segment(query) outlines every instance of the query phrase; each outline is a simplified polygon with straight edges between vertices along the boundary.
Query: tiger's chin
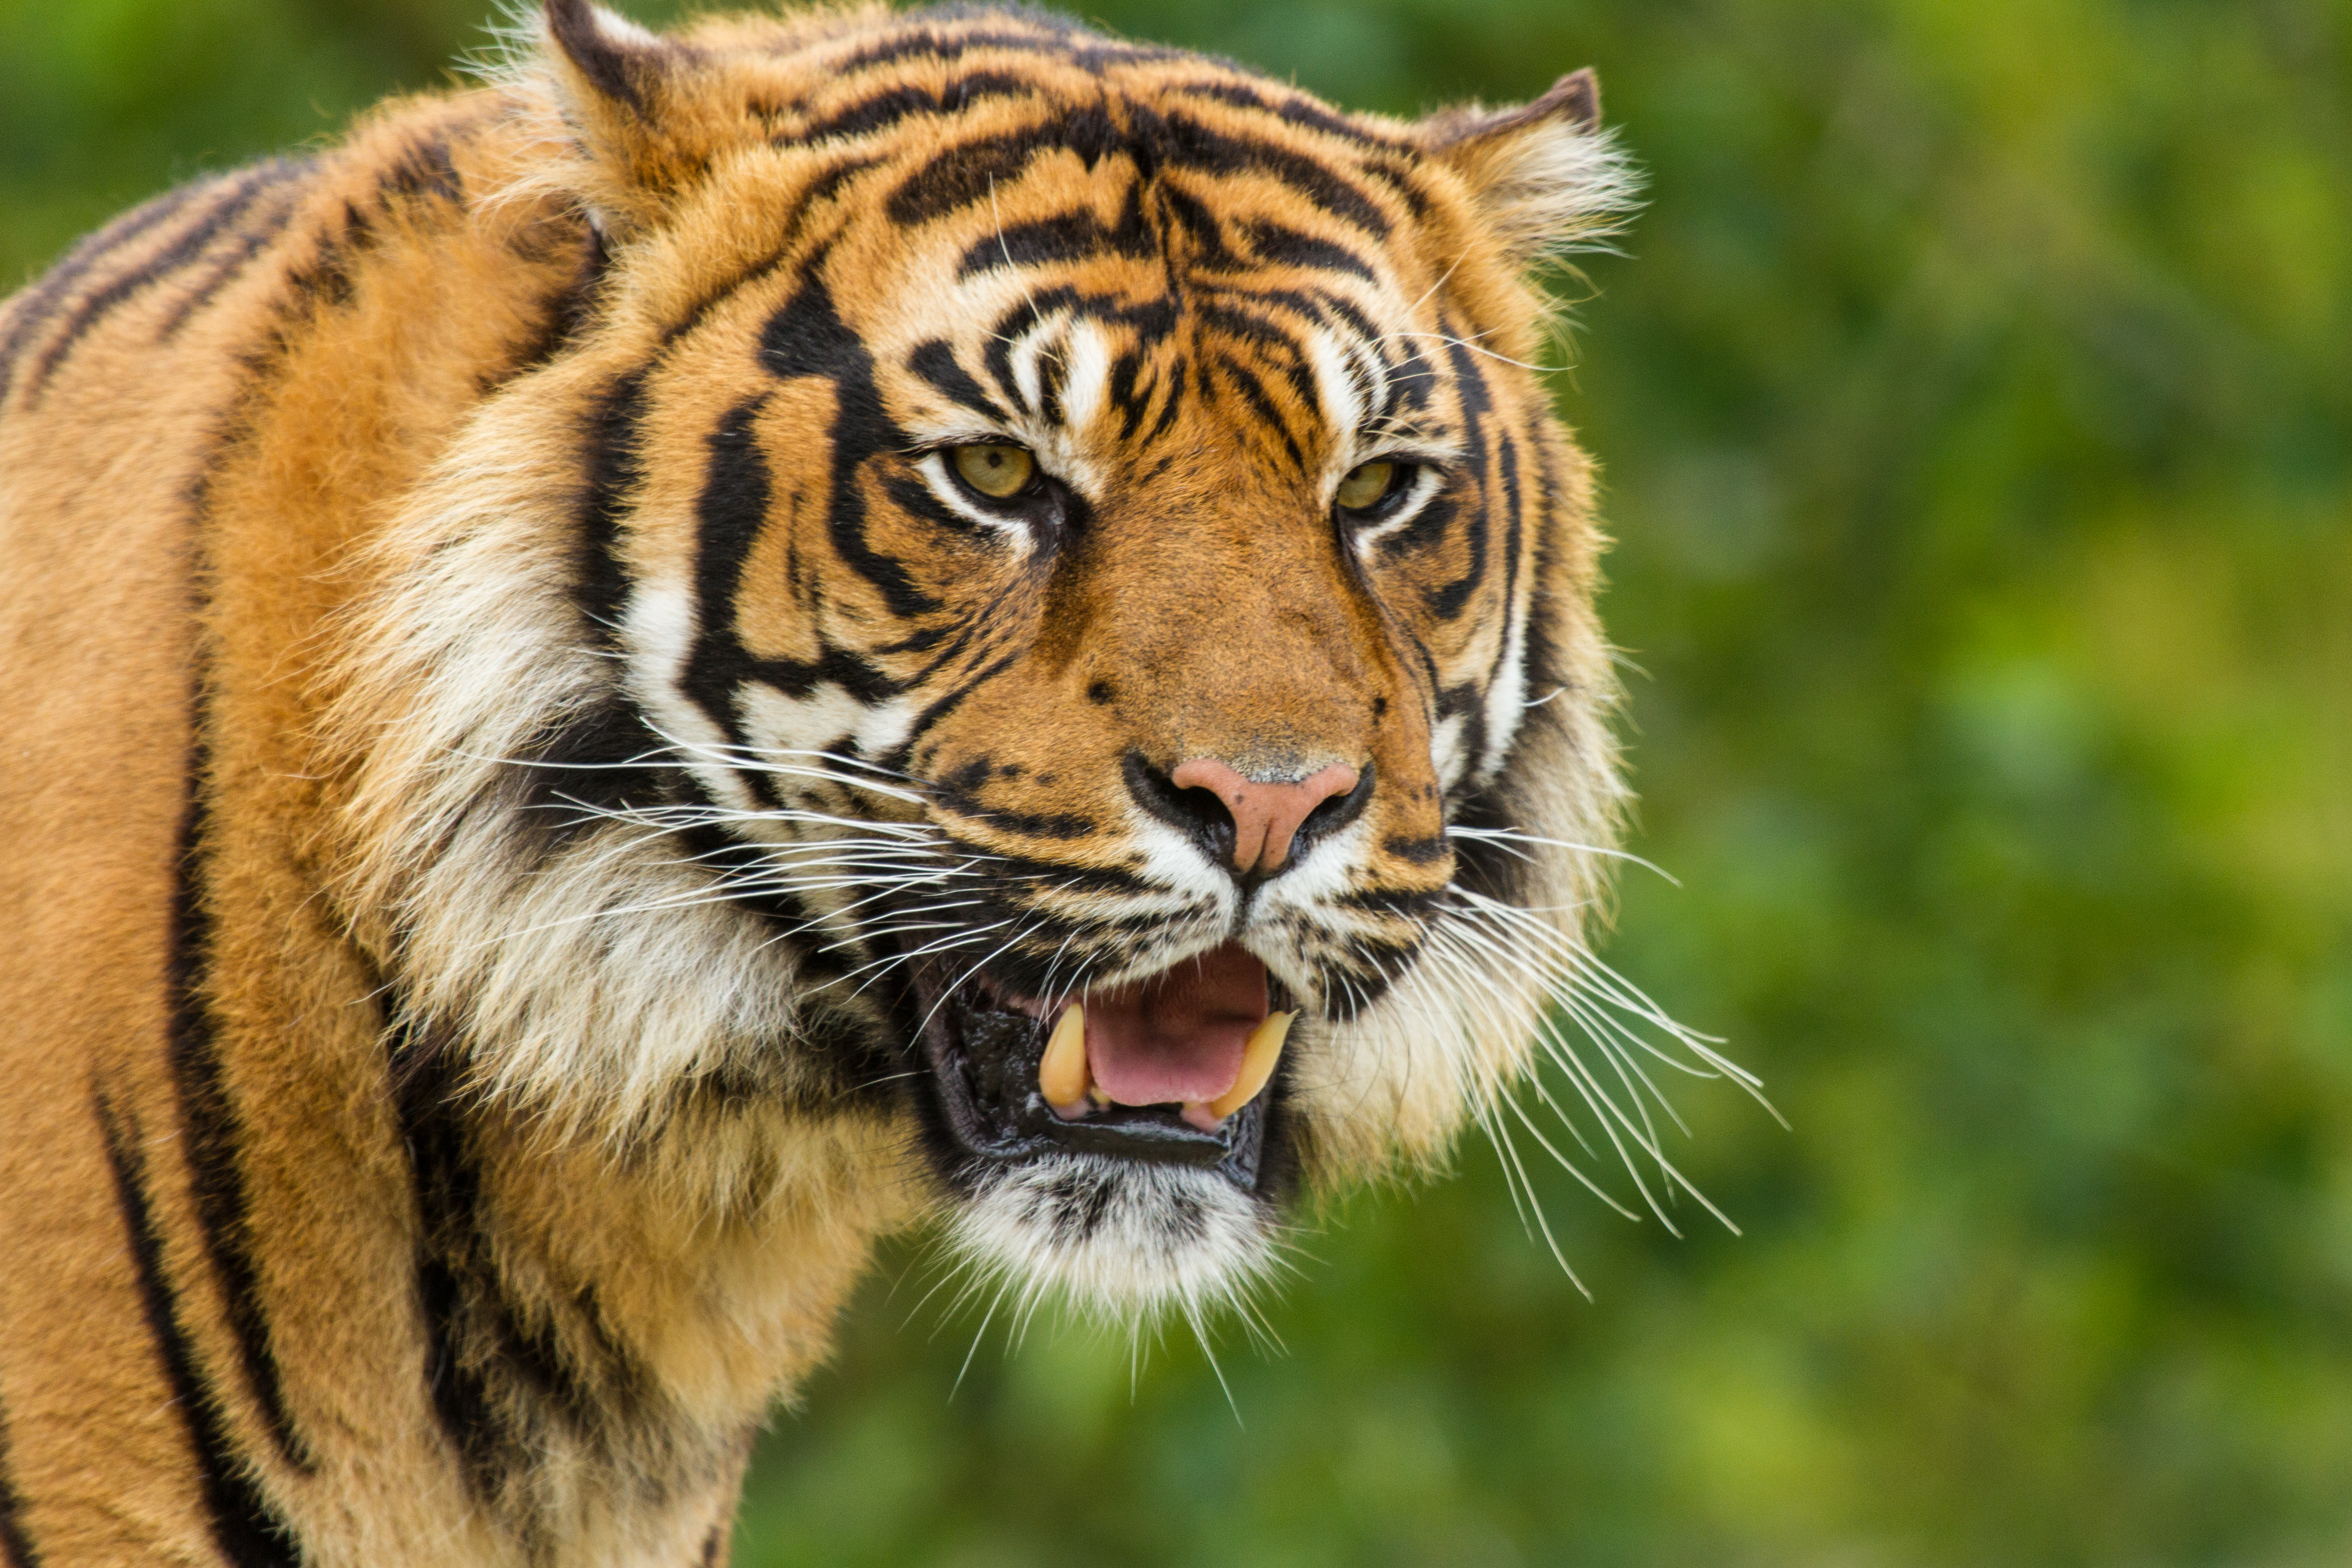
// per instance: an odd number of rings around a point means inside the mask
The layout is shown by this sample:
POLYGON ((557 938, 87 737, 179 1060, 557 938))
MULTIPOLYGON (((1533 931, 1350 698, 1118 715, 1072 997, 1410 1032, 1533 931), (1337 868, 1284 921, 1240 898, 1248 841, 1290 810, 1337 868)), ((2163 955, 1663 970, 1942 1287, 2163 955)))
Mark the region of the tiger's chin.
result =
POLYGON ((1115 1324, 1146 1323, 1171 1311, 1193 1321, 1244 1293, 1273 1264, 1276 1215, 1271 1207, 1207 1168, 1139 1163, 1102 1154, 1054 1153, 985 1172, 964 1201, 950 1228, 951 1244, 981 1274, 1007 1281, 1024 1300, 1054 1294, 1078 1313, 1115 1324))
POLYGON ((1290 1020, 1286 995, 1258 962, 1229 945, 1137 983, 1045 1003, 982 977, 919 977, 913 987, 921 1060, 913 1079, 930 1162, 958 1198, 951 1242, 970 1264, 1027 1292, 1053 1292, 1079 1312, 1129 1323, 1172 1310, 1193 1317, 1241 1293, 1268 1268, 1291 1162, 1280 1098, 1280 1045, 1290 1020))

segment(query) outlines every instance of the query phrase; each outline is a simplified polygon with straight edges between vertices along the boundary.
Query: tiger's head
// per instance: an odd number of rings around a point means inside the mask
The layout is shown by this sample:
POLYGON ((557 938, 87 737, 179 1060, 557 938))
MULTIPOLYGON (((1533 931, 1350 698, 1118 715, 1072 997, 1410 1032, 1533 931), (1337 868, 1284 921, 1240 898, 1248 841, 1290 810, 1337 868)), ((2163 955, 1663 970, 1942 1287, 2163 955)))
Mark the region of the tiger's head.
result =
POLYGON ((1118 1311, 1212 1301, 1262 1267, 1295 1188, 1434 1159, 1526 1071, 1554 1012, 1598 975, 1580 942, 1619 808, 1588 471, 1536 375, 1546 311, 1528 277, 1549 254, 1608 232, 1630 189, 1583 72, 1528 106, 1400 121, 1339 112, 1293 89, 1195 54, 1128 45, 1032 11, 829 12, 655 37, 575 0, 552 0, 533 56, 504 83, 504 113, 528 130, 509 191, 575 225, 587 258, 569 332, 542 366, 489 396, 392 531, 336 699, 352 781, 342 896, 414 1014, 487 1101, 752 1192, 824 1154, 847 1183, 916 1180, 976 1258, 1118 1311))

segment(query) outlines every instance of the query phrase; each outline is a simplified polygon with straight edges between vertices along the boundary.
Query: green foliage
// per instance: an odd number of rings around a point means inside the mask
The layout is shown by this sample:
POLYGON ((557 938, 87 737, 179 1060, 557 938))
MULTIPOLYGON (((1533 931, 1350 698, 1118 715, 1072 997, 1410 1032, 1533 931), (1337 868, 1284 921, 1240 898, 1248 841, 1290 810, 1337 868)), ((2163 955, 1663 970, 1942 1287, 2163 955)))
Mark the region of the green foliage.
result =
MULTIPOLYGON (((1555 1172, 1534 1179, 1591 1304, 1521 1231, 1491 1151, 1467 1149, 1455 1181, 1352 1199, 1301 1237, 1297 1275, 1264 1310, 1282 1353, 1223 1332, 1217 1373, 1181 1332, 1148 1352, 1038 1325, 1009 1351, 1003 1321, 942 1309, 919 1252, 900 1249, 851 1313, 841 1354, 761 1454, 738 1548, 743 1564, 2300 1563, 2352 1558, 2352 10, 2338 0, 1118 0, 1112 26, 1240 57, 1350 104, 1407 112, 1456 97, 1523 98, 1588 62, 1653 183, 1626 258, 1595 258, 1562 405, 1609 468, 1612 632, 1629 650, 1643 851, 1683 880, 1629 878, 1613 961, 1763 1075, 1791 1133, 1720 1085, 1685 1090, 1686 1166, 1747 1232, 1625 1225, 1555 1172)), ((0 0, 0 262, 13 279, 114 208, 190 173, 314 134, 384 89, 432 85, 485 0, 0 0)))

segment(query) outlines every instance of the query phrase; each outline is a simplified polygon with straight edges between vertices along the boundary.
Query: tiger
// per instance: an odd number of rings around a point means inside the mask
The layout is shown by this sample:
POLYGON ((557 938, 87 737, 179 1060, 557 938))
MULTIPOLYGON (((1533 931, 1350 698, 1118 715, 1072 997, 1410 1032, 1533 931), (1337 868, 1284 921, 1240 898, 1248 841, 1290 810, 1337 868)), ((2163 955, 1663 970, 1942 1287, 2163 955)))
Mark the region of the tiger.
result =
POLYGON ((648 29, 581 0, 544 0, 474 81, 377 107, 334 143, 194 181, 86 238, 0 311, 0 615, 8 839, 0 984, 0 1559, 35 1564, 719 1564, 755 1433, 816 1369, 879 1240, 922 1226, 977 1280, 1125 1325, 1229 1311, 1279 1262, 1300 1205, 1372 1177, 1442 1169, 1463 1130, 1499 1120, 1578 998, 1616 994, 1589 944, 1625 814, 1591 462, 1559 421, 1538 368, 1557 325, 1552 265, 1624 223, 1636 184, 1586 69, 1531 102, 1395 118, 1345 111, 1262 73, 1022 8, 832 6, 648 29))

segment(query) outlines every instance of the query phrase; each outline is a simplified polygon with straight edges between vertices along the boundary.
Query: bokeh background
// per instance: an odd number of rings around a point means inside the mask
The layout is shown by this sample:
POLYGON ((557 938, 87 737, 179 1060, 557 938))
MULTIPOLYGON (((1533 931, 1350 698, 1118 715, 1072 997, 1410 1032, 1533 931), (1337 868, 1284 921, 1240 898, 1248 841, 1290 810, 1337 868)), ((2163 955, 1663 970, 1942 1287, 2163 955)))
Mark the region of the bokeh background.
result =
MULTIPOLYGON (((1590 1301, 1520 1226, 1492 1149, 1466 1145, 1450 1181, 1360 1195, 1312 1219, 1263 1347, 1227 1324, 1210 1359, 1182 1333, 1144 1347, 1039 1324, 1022 1342, 940 1300, 920 1247, 894 1249, 849 1317, 839 1356, 762 1449, 739 1530, 741 1564, 2341 1564, 2352 1558, 2352 5, 2315 0, 1094 0, 1111 26, 1230 54, 1352 105, 1407 112, 1463 97, 1524 99, 1587 62, 1652 183, 1626 255, 1590 260, 1560 406, 1605 464, 1614 551, 1606 615, 1633 667, 1627 727, 1644 808, 1635 847, 1682 879, 1629 877, 1612 961, 1764 1077, 1790 1131, 1721 1085, 1684 1092, 1684 1164, 1745 1231, 1625 1223, 1550 1170, 1533 1180, 1590 1301)), ((15 284, 115 209, 187 176, 310 137, 388 89, 435 87, 481 33, 486 0, 0 0, 0 288, 15 284)))

